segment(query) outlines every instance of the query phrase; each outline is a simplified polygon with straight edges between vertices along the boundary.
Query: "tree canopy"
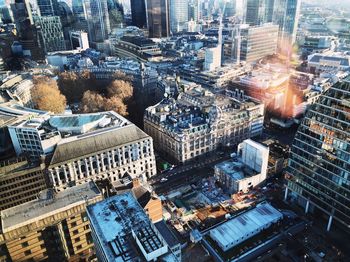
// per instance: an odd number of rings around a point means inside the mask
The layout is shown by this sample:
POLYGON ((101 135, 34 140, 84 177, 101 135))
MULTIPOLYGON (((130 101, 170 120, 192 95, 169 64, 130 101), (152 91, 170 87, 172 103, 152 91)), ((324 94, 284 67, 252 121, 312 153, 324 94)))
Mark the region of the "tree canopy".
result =
POLYGON ((65 96, 61 94, 60 90, 58 88, 57 83, 54 79, 44 76, 43 76, 33 78, 34 86, 31 91, 32 100, 36 107, 41 110, 48 111, 55 113, 60 113, 64 112, 66 105, 66 100, 65 96))

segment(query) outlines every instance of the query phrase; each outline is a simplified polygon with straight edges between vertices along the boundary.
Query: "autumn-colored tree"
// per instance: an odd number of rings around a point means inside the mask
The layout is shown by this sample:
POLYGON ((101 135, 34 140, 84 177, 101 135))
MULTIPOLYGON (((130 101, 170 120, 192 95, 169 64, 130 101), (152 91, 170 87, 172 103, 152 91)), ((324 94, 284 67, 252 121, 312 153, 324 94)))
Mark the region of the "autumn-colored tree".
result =
POLYGON ((85 91, 90 90, 94 90, 96 85, 95 77, 87 70, 85 70, 80 73, 78 73, 71 71, 67 71, 60 73, 58 81, 58 85, 61 91, 67 98, 69 102, 77 102, 81 100, 85 91))
POLYGON ((60 113, 64 112, 66 105, 66 100, 65 96, 61 94, 60 90, 58 88, 57 83, 54 79, 44 76, 34 77, 33 80, 34 86, 31 90, 31 94, 33 102, 38 109, 55 113, 60 113))
POLYGON ((105 110, 108 111, 114 111, 123 116, 124 116, 128 115, 127 108, 126 104, 118 97, 114 97, 116 96, 109 98, 105 98, 104 107, 105 110))
POLYGON ((128 82, 123 80, 115 80, 111 82, 107 88, 108 97, 117 97, 121 99, 124 102, 130 98, 133 94, 133 89, 132 85, 128 82))
POLYGON ((127 115, 127 108, 126 106, 120 98, 116 97, 112 97, 108 98, 101 95, 95 92, 91 91, 86 91, 83 96, 81 103, 81 108, 83 112, 88 113, 104 111, 114 111, 122 115, 127 115))
POLYGON ((105 101, 104 97, 99 94, 95 92, 91 91, 87 90, 89 91, 84 92, 83 97, 81 101, 81 107, 82 111, 88 113, 95 112, 104 111, 104 105, 105 101))

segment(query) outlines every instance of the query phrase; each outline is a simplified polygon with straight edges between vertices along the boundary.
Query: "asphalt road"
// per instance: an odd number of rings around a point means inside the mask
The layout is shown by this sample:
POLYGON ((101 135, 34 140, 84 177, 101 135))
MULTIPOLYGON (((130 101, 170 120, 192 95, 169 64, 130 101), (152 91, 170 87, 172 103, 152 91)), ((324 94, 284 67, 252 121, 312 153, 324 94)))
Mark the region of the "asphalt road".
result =
POLYGON ((222 156, 217 155, 213 155, 206 158, 193 163, 188 164, 175 167, 174 169, 152 177, 149 181, 153 188, 157 194, 163 194, 177 188, 182 186, 191 184, 196 182, 205 177, 208 177, 214 173, 213 169, 214 165, 225 160, 229 159, 230 157, 226 155, 222 156), (167 181, 160 182, 163 177, 167 181))

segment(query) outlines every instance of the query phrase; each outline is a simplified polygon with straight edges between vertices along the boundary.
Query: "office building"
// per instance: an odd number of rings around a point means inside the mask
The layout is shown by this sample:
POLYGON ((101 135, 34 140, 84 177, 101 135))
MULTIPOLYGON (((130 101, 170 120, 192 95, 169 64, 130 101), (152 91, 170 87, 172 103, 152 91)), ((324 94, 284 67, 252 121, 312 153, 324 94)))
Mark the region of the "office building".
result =
POLYGON ((6 160, 0 162, 0 211, 11 207, 19 205, 32 200, 37 199, 39 193, 47 188, 43 169, 45 168, 39 163, 33 163, 29 162, 24 156, 19 158, 14 158, 6 160))
POLYGON ((149 32, 149 37, 154 38, 168 37, 169 35, 170 30, 169 17, 169 0, 145 0, 146 5, 147 17, 147 21, 149 32))
POLYGON ((273 23, 279 25, 279 40, 280 44, 279 44, 281 48, 289 48, 295 42, 300 12, 301 0, 275 0, 274 2, 273 23))
POLYGON ((66 49, 65 44, 65 43, 61 21, 59 16, 42 16, 40 17, 36 17, 35 20, 35 24, 40 27, 43 39, 45 51, 46 53, 51 52, 64 50, 66 49))
POLYGON ((267 22, 266 13, 266 0, 245 0, 245 23, 246 23, 253 26, 260 25, 267 22))
POLYGON ((325 51, 327 52, 312 54, 308 56, 308 66, 310 69, 310 71, 315 73, 328 72, 346 71, 350 70, 350 55, 345 52, 345 53, 329 51, 325 51))
POLYGON ((350 156, 350 145, 349 141, 350 135, 350 79, 349 77, 335 84, 323 94, 320 97, 316 103, 310 107, 297 132, 292 145, 290 158, 286 176, 288 180, 285 195, 285 199, 290 195, 291 199, 295 199, 305 207, 305 213, 311 211, 318 215, 323 214, 327 216, 328 220, 327 230, 330 230, 333 218, 343 224, 345 228, 349 228, 350 222, 350 199, 349 195, 350 175, 350 166, 349 162, 350 156))
POLYGON ((86 5, 85 5, 83 0, 72 0, 72 12, 75 19, 74 28, 77 30, 81 30, 87 32, 89 32, 89 29, 87 19, 87 14, 86 5))
POLYGON ((113 41, 113 45, 114 49, 113 50, 115 55, 122 58, 130 58, 140 62, 155 61, 160 61, 163 57, 161 53, 161 50, 157 43, 156 43, 151 39, 139 36, 122 36, 122 37, 113 41))
POLYGON ((277 25, 269 24, 263 24, 265 25, 256 26, 240 25, 240 28, 237 30, 240 30, 239 35, 234 39, 233 58, 237 60, 237 56, 240 55, 240 61, 244 61, 248 63, 255 62, 269 55, 273 55, 277 52, 278 34, 279 29, 277 25), (237 51, 237 47, 240 43, 240 49, 237 51), (240 39, 237 38, 240 37, 240 39))
POLYGON ((221 67, 221 56, 222 56, 221 52, 222 50, 220 46, 216 46, 218 47, 208 48, 206 49, 205 54, 204 68, 202 68, 206 71, 213 71, 221 67))
MULTIPOLYGON (((171 258, 175 261, 180 261, 173 253, 165 238, 171 236, 163 236, 160 232, 164 232, 163 228, 157 227, 150 220, 142 208, 131 193, 124 193, 109 198, 103 201, 87 207, 87 213, 91 226, 93 242, 95 246, 97 259, 102 262, 115 261, 164 261, 171 258)), ((170 232, 164 231, 168 234, 170 232)))
POLYGON ((34 60, 39 61, 43 61, 45 57, 44 54, 44 45, 41 30, 34 23, 31 9, 30 4, 28 0, 19 0, 11 4, 11 7, 16 25, 16 29, 18 33, 19 38, 19 42, 22 47, 21 51, 23 56, 31 57, 34 60))
POLYGON ((44 260, 49 261, 85 261, 92 258, 94 254, 93 245, 89 223, 86 213, 86 206, 102 200, 102 196, 95 184, 92 181, 83 185, 78 185, 63 192, 55 193, 49 190, 41 193, 38 199, 1 211, 0 247, 7 258, 5 261, 40 261, 44 260))
POLYGON ((228 160, 215 165, 214 172, 215 177, 217 180, 229 194, 240 193, 245 193, 266 180, 269 156, 269 148, 252 140, 248 139, 239 144, 238 147, 237 154, 234 155, 232 160, 228 160))
POLYGON ((79 12, 83 11, 84 12, 88 27, 88 36, 91 42, 103 42, 108 39, 108 35, 109 35, 111 31, 109 18, 109 14, 107 4, 107 0, 90 0, 86 1, 82 1, 84 6, 82 10, 80 8, 79 12))
POLYGON ((222 252, 225 252, 254 236, 258 234, 262 231, 268 228, 279 221, 283 218, 283 214, 276 209, 268 203, 264 202, 259 204, 254 208, 214 228, 209 231, 210 238, 218 245, 222 252))
POLYGON ((70 38, 71 46, 73 50, 77 49, 81 50, 85 50, 89 48, 88 35, 86 32, 82 31, 71 31, 69 32, 70 38))
POLYGON ((214 94, 207 90, 199 86, 192 83, 187 85, 182 83, 184 87, 185 91, 181 92, 176 101, 174 98, 165 98, 159 103, 146 109, 144 116, 144 128, 146 133, 153 137, 155 146, 171 160, 182 163, 216 149, 221 146, 236 145, 248 138, 261 135, 262 130, 262 126, 264 114, 264 108, 263 104, 258 103, 241 93, 227 92, 225 95, 221 94, 214 94))
POLYGON ((36 0, 37 5, 39 9, 39 15, 42 16, 58 16, 59 14, 58 1, 56 0, 36 0))
POLYGON ((131 9, 132 25, 136 26, 140 28, 147 28, 146 9, 145 0, 141 0, 139 1, 130 1, 131 9))
POLYGON ((9 126, 9 131, 15 150, 17 154, 28 153, 33 160, 43 156, 47 156, 47 175, 52 186, 57 190, 62 190, 80 183, 85 183, 93 179, 108 179, 112 182, 118 182, 124 179, 128 180, 138 177, 145 179, 156 174, 156 170, 152 138, 127 120, 113 111, 90 114, 46 116, 23 121, 9 126))
POLYGON ((186 29, 187 29, 187 23, 189 20, 189 16, 188 18, 189 12, 189 5, 188 0, 169 0, 170 4, 169 10, 170 14, 170 29, 172 34, 182 31, 186 29))
POLYGON ((28 73, 22 73, 18 74, 12 74, 2 80, 2 84, 0 86, 0 91, 5 92, 9 94, 14 98, 22 105, 26 107, 32 108, 33 104, 31 96, 31 89, 32 89, 34 85, 32 80, 32 76, 28 73))
POLYGON ((191 0, 189 1, 188 2, 188 20, 191 21, 198 22, 200 18, 200 0, 191 0))

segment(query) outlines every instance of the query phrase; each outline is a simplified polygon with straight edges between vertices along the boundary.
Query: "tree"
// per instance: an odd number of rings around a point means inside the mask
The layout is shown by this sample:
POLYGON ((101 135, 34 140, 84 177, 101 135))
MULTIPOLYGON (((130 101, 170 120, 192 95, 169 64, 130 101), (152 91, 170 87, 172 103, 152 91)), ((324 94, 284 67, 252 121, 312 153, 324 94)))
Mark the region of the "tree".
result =
POLYGON ((109 97, 116 97, 120 98, 123 102, 127 101, 128 99, 132 97, 133 93, 133 89, 132 85, 128 82, 123 80, 115 80, 111 82, 107 88, 107 92, 109 97))
POLYGON ((87 90, 89 91, 84 92, 83 97, 81 103, 81 107, 83 112, 88 113, 95 112, 104 111, 105 98, 103 97, 99 94, 95 92, 91 91, 87 90))
POLYGON ((104 97, 101 95, 95 92, 91 91, 85 91, 81 103, 81 108, 83 112, 88 113, 104 111, 114 111, 124 116, 127 115, 127 107, 120 98, 116 97, 115 96, 110 98, 104 97))
POLYGON ((118 97, 114 97, 116 96, 109 98, 105 98, 105 100, 104 109, 107 111, 114 111, 123 116, 124 116, 128 115, 127 108, 126 104, 118 97))
POLYGON ((61 94, 60 90, 58 88, 57 83, 54 79, 44 76, 42 76, 33 78, 34 86, 31 91, 32 100, 35 105, 38 109, 55 113, 60 113, 64 112, 66 105, 66 100, 65 96, 61 94))
POLYGON ((79 102, 82 98, 85 91, 90 90, 95 90, 96 83, 95 78, 88 70, 83 70, 80 74, 72 71, 67 71, 63 72, 59 75, 58 84, 61 91, 67 98, 69 102, 79 102))

